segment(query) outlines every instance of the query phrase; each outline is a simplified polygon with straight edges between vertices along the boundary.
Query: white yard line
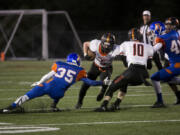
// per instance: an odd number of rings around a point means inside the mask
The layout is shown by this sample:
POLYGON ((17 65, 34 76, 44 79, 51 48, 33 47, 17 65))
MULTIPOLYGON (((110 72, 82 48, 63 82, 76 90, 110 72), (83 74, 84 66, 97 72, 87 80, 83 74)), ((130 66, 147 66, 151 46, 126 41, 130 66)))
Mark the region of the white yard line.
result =
POLYGON ((21 126, 23 127, 17 126, 9 126, 7 127, 0 127, 0 134, 6 134, 4 133, 8 134, 21 133, 27 133, 36 132, 40 132, 53 131, 60 130, 60 128, 46 127, 41 127, 33 126, 35 127, 29 126, 21 126))
POLYGON ((0 125, 11 125, 13 123, 6 123, 0 122, 0 125))
POLYGON ((163 123, 176 122, 180 122, 180 120, 145 120, 141 121, 119 121, 105 122, 91 122, 77 123, 64 123, 50 124, 42 124, 40 125, 49 126, 66 126, 81 125, 97 125, 112 124, 129 124, 144 123, 163 123))

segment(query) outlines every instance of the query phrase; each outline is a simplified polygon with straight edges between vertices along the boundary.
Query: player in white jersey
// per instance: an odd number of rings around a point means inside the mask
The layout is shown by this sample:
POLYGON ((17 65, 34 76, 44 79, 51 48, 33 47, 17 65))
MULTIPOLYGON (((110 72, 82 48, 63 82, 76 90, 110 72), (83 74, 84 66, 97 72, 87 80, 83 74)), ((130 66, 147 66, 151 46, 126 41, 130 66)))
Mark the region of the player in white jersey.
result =
MULTIPOLYGON (((88 73, 88 78, 93 79, 91 80, 96 80, 97 77, 100 76, 100 80, 104 80, 107 76, 110 79, 112 72, 113 68, 112 67, 112 61, 115 56, 119 46, 115 45, 115 37, 113 34, 109 33, 105 34, 101 37, 101 41, 96 39, 89 42, 85 42, 83 45, 85 59, 91 59, 88 52, 94 53, 95 57, 95 58, 90 69, 88 73)), ((84 83, 81 88, 79 94, 78 102, 75 107, 77 109, 81 108, 82 104, 83 104, 83 100, 85 96, 87 91, 90 86, 84 83)), ((104 85, 103 85, 97 97, 97 101, 103 100, 102 99, 106 90, 108 86, 104 85)))
POLYGON ((125 42, 120 45, 119 52, 121 55, 125 55, 128 63, 128 69, 126 70, 120 75, 115 78, 107 91, 105 95, 103 103, 102 102, 101 107, 96 109, 95 111, 101 112, 104 111, 109 111, 109 110, 107 106, 113 95, 113 93, 119 89, 120 89, 116 100, 112 105, 110 109, 111 110, 115 110, 119 109, 119 107, 120 103, 125 96, 126 94, 128 85, 133 85, 133 86, 137 85, 141 85, 143 82, 146 86, 150 86, 151 84, 145 80, 150 77, 149 76, 147 69, 147 68, 150 69, 152 68, 151 59, 153 55, 153 47, 144 43, 139 42, 141 38, 141 36, 139 32, 136 28, 134 28, 130 30, 128 34, 131 41, 125 42))

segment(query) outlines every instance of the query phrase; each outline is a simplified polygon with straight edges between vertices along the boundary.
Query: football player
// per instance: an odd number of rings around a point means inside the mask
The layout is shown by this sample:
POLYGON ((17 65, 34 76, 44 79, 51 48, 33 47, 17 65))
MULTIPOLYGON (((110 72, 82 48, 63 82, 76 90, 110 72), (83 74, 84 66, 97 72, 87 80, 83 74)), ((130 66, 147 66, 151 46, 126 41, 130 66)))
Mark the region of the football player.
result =
POLYGON ((133 85, 133 86, 137 85, 141 85, 143 83, 148 86, 150 86, 150 83, 146 81, 146 78, 149 78, 149 73, 148 75, 147 67, 150 69, 152 67, 151 63, 151 59, 153 55, 153 47, 144 43, 141 43, 141 36, 139 31, 135 28, 133 28, 128 32, 129 38, 131 41, 124 42, 120 45, 119 49, 119 53, 122 55, 125 55, 128 63, 128 69, 126 70, 120 75, 115 78, 107 91, 105 95, 104 100, 100 107, 95 110, 96 111, 102 112, 103 111, 108 111, 108 104, 112 97, 114 92, 120 89, 120 92, 119 92, 116 100, 112 105, 110 110, 118 110, 121 102, 125 96, 127 92, 127 89, 128 85, 133 85))
MULTIPOLYGON (((115 56, 119 54, 116 54, 116 51, 118 47, 119 46, 115 45, 115 37, 114 35, 110 33, 106 33, 101 37, 101 41, 96 39, 89 42, 85 42, 83 45, 84 51, 84 56, 86 59, 90 59, 92 58, 88 55, 89 53, 89 51, 94 53, 95 54, 95 58, 88 73, 88 78, 94 80, 96 80, 97 77, 100 76, 100 80, 104 80, 107 76, 109 80, 110 79, 112 72, 113 68, 112 65, 112 61, 115 56)), ((90 85, 84 83, 80 89, 78 101, 75 107, 76 109, 80 109, 83 103, 83 100, 90 85)), ((97 101, 101 101, 108 86, 106 85, 102 85, 102 87, 97 97, 97 101)))
MULTIPOLYGON (((165 25, 161 22, 160 21, 154 22, 150 25, 150 27, 152 34, 152 38, 153 42, 155 42, 155 38, 158 36, 162 35, 164 32, 164 34, 169 32, 169 29, 170 25, 168 25, 168 21, 169 23, 168 18, 165 22, 166 26, 166 31, 165 29, 165 25)), ((175 94, 177 100, 175 100, 177 101, 173 104, 176 105, 180 104, 180 91, 179 91, 177 86, 174 84, 168 83, 168 84, 171 88, 172 90, 175 94)), ((168 67, 169 65, 169 59, 166 53, 165 55, 165 57, 164 62, 165 60, 164 68, 168 67)), ((177 29, 178 25, 176 22, 176 25, 175 23, 177 29)))
POLYGON ((49 95, 54 101, 51 107, 53 111, 59 111, 59 110, 56 106, 60 99, 63 98, 63 97, 65 93, 71 85, 78 81, 82 81, 87 84, 96 86, 99 85, 103 85, 103 82, 101 81, 95 81, 88 79, 85 70, 81 67, 80 66, 80 57, 76 53, 72 53, 67 56, 67 62, 64 62, 58 61, 54 63, 50 72, 42 77, 40 81, 34 83, 31 85, 35 87, 31 89, 31 90, 24 95, 20 97, 8 107, 0 110, 2 111, 0 112, 5 113, 10 112, 16 108, 20 106, 25 102, 32 99, 45 95, 49 95))
MULTIPOLYGON (((156 43, 154 47, 154 50, 157 51, 163 48, 165 53, 168 55, 170 65, 164 69, 161 70, 155 73, 151 76, 152 83, 155 90, 157 96, 157 100, 153 106, 151 107, 156 108, 165 107, 164 103, 163 102, 161 89, 160 85, 160 81, 162 81, 166 82, 174 80, 175 81, 179 81, 174 78, 174 77, 179 75, 180 73, 180 41, 178 32, 176 31, 176 27, 179 22, 178 21, 175 17, 169 17, 165 22, 166 30, 166 34, 158 36, 155 41, 156 41, 156 43)), ((174 84, 172 82, 170 83, 174 84)), ((177 102, 179 102, 178 100, 177 102)))

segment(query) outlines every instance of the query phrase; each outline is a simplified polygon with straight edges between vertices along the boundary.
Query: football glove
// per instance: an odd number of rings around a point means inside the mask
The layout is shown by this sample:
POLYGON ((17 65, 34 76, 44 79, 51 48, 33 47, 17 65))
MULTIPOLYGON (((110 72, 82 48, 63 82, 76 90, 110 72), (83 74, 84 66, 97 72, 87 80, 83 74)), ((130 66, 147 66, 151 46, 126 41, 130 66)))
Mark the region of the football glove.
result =
POLYGON ((107 86, 111 85, 112 81, 108 78, 110 77, 106 77, 103 81, 104 86, 105 85, 109 85, 107 86))
POLYGON ((35 82, 30 86, 33 87, 34 87, 40 84, 40 82, 35 82))

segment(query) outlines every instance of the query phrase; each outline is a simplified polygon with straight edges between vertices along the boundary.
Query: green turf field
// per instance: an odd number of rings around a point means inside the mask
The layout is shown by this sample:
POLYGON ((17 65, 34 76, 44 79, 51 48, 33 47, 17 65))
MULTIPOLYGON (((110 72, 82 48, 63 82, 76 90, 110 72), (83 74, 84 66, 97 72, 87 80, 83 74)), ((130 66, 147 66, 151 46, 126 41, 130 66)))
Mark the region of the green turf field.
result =
MULTIPOLYGON (((77 101, 77 97, 81 82, 79 82, 72 86, 66 94, 64 98, 59 102, 58 107, 65 109, 65 112, 47 112, 46 109, 48 109, 52 101, 48 96, 45 96, 28 102, 23 105, 27 113, 5 114, 0 114, 0 134, 8 132, 19 134, 17 131, 22 132, 21 134, 36 135, 42 134, 47 135, 51 134, 54 135, 180 135, 180 106, 173 106, 175 99, 175 97, 172 92, 166 84, 162 84, 164 101, 168 106, 167 108, 155 109, 149 107, 154 103, 156 98, 152 87, 139 86, 133 87, 129 87, 127 96, 121 104, 122 110, 115 112, 109 112, 101 113, 93 112, 93 108, 99 107, 100 103, 96 101, 96 96, 99 91, 99 87, 91 87, 88 92, 84 102, 83 108, 80 110, 75 110, 74 107, 77 101), (49 130, 56 130, 54 131, 47 131, 49 130), (30 132, 31 130, 35 133, 30 132)), ((30 89, 31 89, 30 85, 34 82, 39 80, 43 75, 49 71, 53 61, 12 61, 6 62, 0 63, 0 108, 6 107, 8 105, 18 97, 22 95, 30 89)), ((121 73, 125 69, 121 62, 116 61, 112 64, 114 65, 114 70, 112 78, 121 73)), ((82 64, 85 69, 88 70, 91 62, 84 62, 82 64)), ((151 74, 156 71, 156 67, 149 73, 151 74)))

